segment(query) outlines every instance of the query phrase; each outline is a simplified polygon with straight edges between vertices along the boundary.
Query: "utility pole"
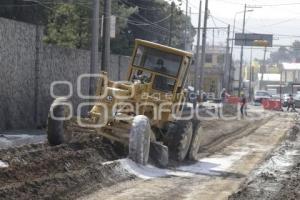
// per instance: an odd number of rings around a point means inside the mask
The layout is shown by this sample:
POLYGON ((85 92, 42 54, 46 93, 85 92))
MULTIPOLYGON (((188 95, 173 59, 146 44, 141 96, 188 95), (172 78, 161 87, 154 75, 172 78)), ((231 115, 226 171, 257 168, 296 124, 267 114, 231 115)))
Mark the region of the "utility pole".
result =
POLYGON ((226 47, 225 58, 224 75, 225 75, 223 79, 223 86, 226 87, 227 91, 229 91, 229 79, 228 81, 227 77, 230 77, 230 72, 229 67, 230 69, 229 64, 230 64, 229 59, 230 59, 229 57, 230 53, 229 55, 230 48, 229 45, 230 29, 230 25, 228 25, 227 30, 227 34, 226 47))
POLYGON ((202 1, 200 0, 199 9, 198 23, 197 34, 197 39, 196 56, 196 61, 194 77, 194 81, 195 93, 196 91, 196 94, 199 89, 200 84, 199 79, 199 70, 198 70, 200 63, 200 54, 199 56, 200 50, 200 37, 201 31, 200 33, 201 29, 201 19, 202 5, 202 1))
POLYGON ((239 13, 236 13, 234 17, 234 20, 232 34, 231 49, 230 55, 231 55, 230 61, 229 72, 228 82, 229 84, 229 91, 232 92, 231 90, 232 88, 231 82, 232 76, 231 78, 231 73, 234 63, 232 62, 233 60, 233 53, 234 41, 235 35, 235 31, 236 15, 239 13))
POLYGON ((252 67, 252 52, 253 48, 251 46, 250 58, 250 62, 249 77, 249 98, 251 102, 252 96, 252 78, 253 74, 252 67))
POLYGON ((239 84, 238 95, 240 98, 241 93, 242 81, 242 74, 243 58, 243 52, 245 40, 245 19, 246 15, 247 5, 245 4, 244 10, 243 25, 242 33, 243 37, 241 48, 240 59, 240 64, 239 79, 239 84))
MULTIPOLYGON (((93 0, 93 12, 92 31, 92 36, 91 53, 90 70, 90 74, 95 74, 97 69, 98 59, 98 54, 99 46, 98 48, 99 36, 99 0, 93 0)), ((90 76, 89 95, 92 96, 95 92, 96 88, 96 84, 95 80, 91 77, 90 76)))
POLYGON ((282 99, 282 83, 283 79, 282 81, 283 77, 283 70, 281 66, 280 69, 280 99, 282 99))
POLYGON ((170 22, 169 37, 169 43, 168 41, 169 46, 172 46, 172 39, 173 25, 174 11, 175 5, 174 1, 172 1, 171 6, 171 11, 170 22))
POLYGON ((35 3, 34 7, 33 7, 35 12, 34 16, 35 26, 35 53, 34 72, 34 97, 33 101, 34 107, 34 122, 36 127, 38 127, 40 124, 38 120, 39 119, 38 114, 39 108, 38 104, 39 100, 39 94, 38 96, 40 89, 39 85, 40 73, 40 53, 42 34, 42 28, 40 27, 40 23, 39 19, 40 19, 38 15, 39 3, 32 1, 35 3))
POLYGON ((212 34, 212 39, 213 37, 212 42, 212 47, 214 50, 215 44, 215 29, 213 29, 212 34))
POLYGON ((188 16, 188 7, 189 3, 188 5, 188 0, 186 0, 186 13, 185 24, 184 39, 184 49, 187 50, 187 30, 188 16))
POLYGON ((202 41, 201 58, 200 71, 200 75, 199 79, 200 83, 199 92, 200 90, 200 93, 203 88, 203 78, 204 72, 205 56, 206 41, 206 37, 207 29, 206 31, 207 26, 208 12, 208 0, 205 0, 205 7, 204 20, 204 24, 202 36, 202 41))
POLYGON ((110 68, 110 37, 111 11, 111 0, 104 0, 104 15, 103 35, 102 50, 101 69, 101 70, 106 71, 110 68))
POLYGON ((261 91, 262 87, 262 86, 264 74, 266 67, 266 58, 267 46, 265 46, 264 51, 263 64, 260 68, 261 76, 261 78, 259 82, 259 88, 261 91))
MULTIPOLYGON (((188 23, 188 34, 189 32, 188 37, 188 39, 192 36, 190 35, 192 31, 191 32, 192 28, 191 23, 188 23)), ((189 43, 187 50, 190 51, 192 51, 193 45, 189 43)), ((189 16, 192 16, 191 6, 190 8, 189 6, 189 16)))

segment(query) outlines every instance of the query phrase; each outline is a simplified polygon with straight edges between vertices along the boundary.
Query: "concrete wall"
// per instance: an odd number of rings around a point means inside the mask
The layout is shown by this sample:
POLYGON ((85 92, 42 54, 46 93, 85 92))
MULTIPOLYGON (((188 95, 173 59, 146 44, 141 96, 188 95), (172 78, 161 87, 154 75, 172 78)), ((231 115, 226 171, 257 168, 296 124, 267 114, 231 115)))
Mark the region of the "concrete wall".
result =
MULTIPOLYGON (((34 25, 18 22, 11 20, 0 18, 0 130, 9 129, 30 129, 39 126, 45 125, 46 120, 50 104, 53 100, 50 95, 50 86, 53 81, 70 81, 73 85, 73 93, 72 99, 75 109, 77 104, 84 101, 77 96, 77 77, 82 74, 89 73, 90 59, 90 52, 85 50, 71 49, 63 48, 52 45, 45 44, 40 40, 43 36, 42 27, 38 27, 34 25)), ((111 55, 111 67, 108 71, 109 77, 113 80, 123 80, 126 78, 129 61, 129 57, 117 55, 111 55)), ((62 85, 56 88, 55 93, 62 95, 67 94, 67 88, 62 85)), ((86 79, 82 85, 82 91, 87 94, 88 92, 88 80, 86 79)), ((100 59, 98 72, 100 71, 100 59)))
POLYGON ((35 51, 35 45, 36 31, 35 26, 23 23, 19 23, 11 20, 0 19, 0 93, 1 97, 0 106, 0 129, 5 129, 28 127, 32 127, 34 124, 33 118, 34 106, 34 69, 36 56, 35 51))

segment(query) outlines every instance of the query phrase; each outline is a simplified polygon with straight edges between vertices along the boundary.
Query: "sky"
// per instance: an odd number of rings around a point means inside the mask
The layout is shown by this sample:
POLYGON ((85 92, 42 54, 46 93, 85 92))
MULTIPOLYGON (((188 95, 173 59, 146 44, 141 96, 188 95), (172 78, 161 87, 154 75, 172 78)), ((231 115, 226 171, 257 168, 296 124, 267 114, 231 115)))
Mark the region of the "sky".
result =
MULTIPOLYGON (((300 40, 300 0, 208 0, 209 2, 208 7, 211 15, 213 16, 208 19, 208 27, 226 27, 228 23, 233 27, 234 18, 236 14, 236 27, 235 32, 241 32, 242 26, 244 5, 258 7, 256 8, 247 8, 252 12, 247 12, 246 17, 246 33, 257 33, 274 34, 273 45, 291 45, 294 40, 300 40)), ((189 5, 192 11, 192 23, 197 28, 198 20, 199 4, 200 0, 189 0, 189 5)), ((215 31, 215 46, 219 43, 225 44, 226 40, 226 29, 218 31, 215 31)), ((263 48, 255 48, 253 51, 253 57, 262 58, 263 56, 263 48)), ((208 43, 212 45, 213 32, 208 30, 208 43)), ((234 56, 237 60, 239 56, 239 47, 234 47, 234 56)), ((250 55, 250 49, 246 48, 245 53, 245 59, 249 59, 250 55)), ((272 51, 276 50, 276 48, 268 48, 268 56, 271 50, 272 51)), ((202 9, 204 14, 204 8, 205 0, 202 0, 202 9)), ((182 0, 183 2, 182 9, 185 9, 185 4, 187 0, 182 0)))

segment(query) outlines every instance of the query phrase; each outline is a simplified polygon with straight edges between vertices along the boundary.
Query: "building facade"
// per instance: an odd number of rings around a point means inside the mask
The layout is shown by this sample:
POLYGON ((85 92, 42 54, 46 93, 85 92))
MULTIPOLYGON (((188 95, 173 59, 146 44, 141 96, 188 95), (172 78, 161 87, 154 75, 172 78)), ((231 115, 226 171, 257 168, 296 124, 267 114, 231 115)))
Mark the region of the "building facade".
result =
MULTIPOLYGON (((230 61, 230 56, 226 56, 226 52, 224 47, 213 47, 215 48, 208 47, 206 50, 203 81, 203 91, 210 95, 208 96, 214 97, 218 97, 220 92, 224 86, 226 88, 229 81, 229 79, 228 74, 226 77, 226 70, 228 70, 230 61), (228 63, 227 65, 224 63, 228 63)), ((195 66, 196 62, 194 61, 190 72, 189 84, 194 85, 194 80, 195 66)), ((195 60, 196 58, 193 59, 195 60)), ((234 71, 233 69, 232 72, 234 71)))

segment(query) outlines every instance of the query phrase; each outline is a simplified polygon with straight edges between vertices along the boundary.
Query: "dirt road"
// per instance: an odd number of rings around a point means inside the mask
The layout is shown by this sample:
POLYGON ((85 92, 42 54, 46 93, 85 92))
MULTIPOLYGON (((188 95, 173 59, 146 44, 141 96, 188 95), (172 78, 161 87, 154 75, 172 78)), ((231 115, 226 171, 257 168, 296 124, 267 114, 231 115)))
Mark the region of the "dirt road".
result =
POLYGON ((0 140, 10 148, 0 150, 0 199, 126 199, 224 199, 237 190, 252 170, 277 144, 294 123, 290 115, 286 116, 272 117, 268 116, 263 120, 249 121, 245 120, 237 121, 213 121, 203 123, 204 131, 200 152, 201 159, 194 163, 185 163, 178 166, 171 165, 166 169, 160 169, 150 165, 144 167, 138 166, 126 158, 126 150, 106 142, 100 137, 91 135, 80 141, 53 147, 44 142, 36 144, 27 144, 31 142, 37 142, 36 138, 30 141, 26 136, 26 145, 21 146, 19 137, 16 141, 6 136, 0 140))
POLYGON ((274 118, 251 133, 246 136, 236 140, 232 144, 208 157, 201 159, 196 163, 165 170, 160 169, 150 166, 142 168, 127 160, 118 161, 120 165, 124 167, 129 172, 140 178, 132 181, 128 181, 96 192, 80 199, 89 199, 87 200, 100 199, 122 200, 125 199, 182 199, 227 199, 229 195, 238 190, 239 187, 254 168, 265 159, 268 154, 279 143, 294 124, 292 117, 283 115, 274 118))
POLYGON ((290 131, 287 138, 283 141, 281 145, 276 148, 268 157, 264 163, 257 169, 251 173, 247 180, 243 185, 239 191, 230 196, 230 200, 244 200, 261 199, 284 200, 289 200, 300 199, 300 142, 299 127, 300 123, 298 121, 296 126, 290 131))

